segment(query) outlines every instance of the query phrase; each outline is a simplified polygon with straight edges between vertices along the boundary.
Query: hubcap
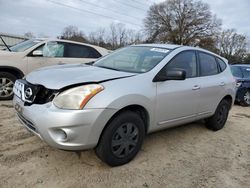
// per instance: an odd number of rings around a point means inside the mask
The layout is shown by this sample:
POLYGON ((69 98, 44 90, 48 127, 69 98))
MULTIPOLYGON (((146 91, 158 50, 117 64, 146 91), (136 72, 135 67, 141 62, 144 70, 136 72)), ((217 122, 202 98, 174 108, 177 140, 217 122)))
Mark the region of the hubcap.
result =
POLYGON ((13 81, 7 78, 0 78, 0 97, 8 97, 12 95, 13 93, 13 88, 14 84, 13 81))
POLYGON ((121 158, 125 157, 131 153, 135 148, 138 142, 138 136, 139 132, 137 127, 135 124, 131 123, 127 123, 122 125, 116 130, 112 138, 111 148, 112 146, 112 152, 116 157, 121 158))
POLYGON ((249 105, 250 105, 250 92, 248 91, 247 91, 244 97, 244 101, 249 105))

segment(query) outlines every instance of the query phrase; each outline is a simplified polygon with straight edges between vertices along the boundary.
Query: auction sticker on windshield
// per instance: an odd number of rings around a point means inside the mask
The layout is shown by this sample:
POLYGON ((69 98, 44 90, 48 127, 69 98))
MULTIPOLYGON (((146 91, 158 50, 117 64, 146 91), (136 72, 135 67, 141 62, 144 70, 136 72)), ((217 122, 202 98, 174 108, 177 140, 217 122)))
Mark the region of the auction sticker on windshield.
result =
POLYGON ((168 49, 158 48, 153 48, 149 50, 152 51, 163 53, 168 53, 170 51, 168 49))

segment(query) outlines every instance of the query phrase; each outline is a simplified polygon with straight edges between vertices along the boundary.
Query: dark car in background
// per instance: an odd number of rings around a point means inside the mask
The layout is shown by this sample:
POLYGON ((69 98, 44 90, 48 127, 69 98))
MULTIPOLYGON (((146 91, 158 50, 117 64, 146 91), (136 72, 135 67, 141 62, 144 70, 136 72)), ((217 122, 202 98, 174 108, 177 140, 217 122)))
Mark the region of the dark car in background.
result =
POLYGON ((245 106, 250 106, 250 65, 242 64, 239 64, 235 65, 231 65, 231 69, 232 73, 236 80, 237 91, 236 100, 234 100, 240 104, 240 105, 245 106))

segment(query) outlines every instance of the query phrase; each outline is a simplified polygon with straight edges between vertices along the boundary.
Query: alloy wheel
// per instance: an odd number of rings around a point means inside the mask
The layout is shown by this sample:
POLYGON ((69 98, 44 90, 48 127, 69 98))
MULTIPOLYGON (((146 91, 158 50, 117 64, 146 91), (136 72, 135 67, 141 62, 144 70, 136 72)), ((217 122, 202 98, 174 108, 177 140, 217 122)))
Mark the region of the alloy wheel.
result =
POLYGON ((247 91, 244 96, 244 100, 249 106, 250 104, 250 91, 247 91))
POLYGON ((3 77, 1 78, 0 79, 0 97, 9 97, 13 94, 13 90, 14 82, 8 78, 3 77))

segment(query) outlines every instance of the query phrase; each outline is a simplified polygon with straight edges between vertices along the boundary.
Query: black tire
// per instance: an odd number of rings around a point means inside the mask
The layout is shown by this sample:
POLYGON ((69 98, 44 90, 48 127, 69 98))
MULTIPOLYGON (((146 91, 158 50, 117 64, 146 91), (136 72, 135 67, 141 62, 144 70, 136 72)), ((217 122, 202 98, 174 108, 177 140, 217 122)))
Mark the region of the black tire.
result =
POLYGON ((242 99, 240 101, 240 105, 243 106, 247 107, 250 106, 250 97, 249 99, 250 95, 250 89, 245 89, 242 94, 242 99))
POLYGON ((0 100, 9 100, 13 98, 14 94, 13 93, 13 89, 12 91, 15 82, 17 79, 18 78, 14 75, 10 73, 6 72, 0 72, 0 100))
POLYGON ((222 100, 219 104, 216 110, 214 115, 206 120, 206 127, 211 130, 216 131, 217 131, 223 128, 227 120, 230 108, 230 103, 226 100, 222 100))
POLYGON ((103 133, 101 137, 98 145, 95 150, 98 157, 104 162, 111 166, 119 166, 125 164, 129 162, 134 158, 141 148, 145 135, 145 128, 144 123, 140 116, 133 112, 129 111, 124 111, 117 116, 108 124, 103 133), (127 131, 130 130, 130 133, 127 131), (135 136, 136 134, 137 132, 137 136, 135 136))

